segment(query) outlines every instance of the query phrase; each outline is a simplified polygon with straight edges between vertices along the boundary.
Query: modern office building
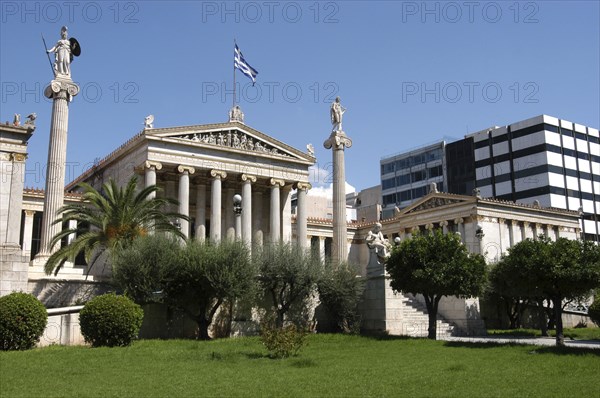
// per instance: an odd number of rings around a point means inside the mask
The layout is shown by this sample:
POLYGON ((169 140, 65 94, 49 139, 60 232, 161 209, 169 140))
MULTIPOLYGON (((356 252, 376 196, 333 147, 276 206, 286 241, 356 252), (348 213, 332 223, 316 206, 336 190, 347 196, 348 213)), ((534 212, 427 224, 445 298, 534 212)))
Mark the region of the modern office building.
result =
POLYGON ((496 126, 468 135, 464 139, 448 143, 444 141, 417 150, 384 158, 381 162, 382 196, 384 218, 392 216, 395 207, 403 208, 428 192, 421 192, 429 182, 436 182, 440 191, 467 195, 473 188, 479 188, 480 196, 530 204, 537 202, 542 206, 578 211, 582 221, 582 232, 586 239, 600 241, 600 141, 598 129, 545 115, 541 115, 505 126, 496 126), (432 161, 424 166, 412 164, 426 155, 432 151, 432 161), (440 161, 443 174, 436 177, 436 169, 430 175, 428 171, 440 161), (426 175, 420 174, 412 174, 423 169, 427 170, 426 175), (428 178, 423 184, 418 178, 428 178), (441 150, 442 154, 435 152, 441 150))

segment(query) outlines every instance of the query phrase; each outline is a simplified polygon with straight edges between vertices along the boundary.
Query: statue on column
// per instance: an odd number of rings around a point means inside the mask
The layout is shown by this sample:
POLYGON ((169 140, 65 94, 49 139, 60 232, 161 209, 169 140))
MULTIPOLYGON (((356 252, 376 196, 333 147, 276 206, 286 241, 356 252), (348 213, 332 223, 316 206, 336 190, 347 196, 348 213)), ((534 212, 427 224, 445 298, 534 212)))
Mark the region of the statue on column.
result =
POLYGON ((70 69, 70 64, 72 61, 74 56, 79 56, 81 53, 81 48, 78 42, 75 38, 67 39, 68 30, 66 26, 61 27, 61 38, 53 48, 45 50, 49 53, 54 52, 55 54, 54 70, 57 77, 61 75, 69 77, 71 76, 70 69))
POLYGON ((380 223, 376 223, 372 230, 368 234, 365 239, 367 245, 370 250, 371 254, 371 258, 369 261, 370 264, 373 260, 373 254, 377 255, 377 262, 381 264, 389 257, 390 253, 389 254, 390 244, 388 240, 389 239, 385 239, 381 231, 382 226, 380 223))
POLYGON ((237 121, 243 123, 244 123, 244 114, 238 104, 237 106, 232 107, 229 114, 229 120, 230 122, 237 121))
POLYGON ((330 110, 331 122, 333 126, 332 131, 342 131, 342 121, 343 115, 347 109, 342 106, 340 100, 339 95, 332 104, 330 110))

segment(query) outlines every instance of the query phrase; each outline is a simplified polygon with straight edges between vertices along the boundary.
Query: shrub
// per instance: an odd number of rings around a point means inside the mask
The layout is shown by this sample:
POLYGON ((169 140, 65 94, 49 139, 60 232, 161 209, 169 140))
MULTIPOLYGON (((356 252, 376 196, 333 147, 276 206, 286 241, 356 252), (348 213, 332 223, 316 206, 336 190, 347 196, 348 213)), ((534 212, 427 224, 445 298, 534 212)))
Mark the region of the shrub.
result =
POLYGON ((39 340, 44 331, 47 323, 47 311, 43 304, 35 297, 30 294, 16 292, 0 298, 0 348, 3 350, 23 350, 32 348, 39 340))
POLYGON ((140 306, 136 304, 128 298, 124 296, 118 296, 114 294, 105 294, 94 298, 88 302, 80 312, 80 325, 82 334, 87 342, 94 347, 106 346, 110 347, 117 346, 128 346, 137 336, 143 320, 143 312, 140 306))
POLYGON ((261 324, 260 338, 262 343, 267 349, 273 358, 285 358, 293 355, 297 355, 300 349, 304 346, 306 342, 305 340, 308 333, 307 329, 298 327, 294 324, 290 324, 282 327, 277 327, 273 321, 266 321, 261 324))
POLYGON ((588 310, 588 314, 592 321, 598 326, 600 326, 600 295, 596 295, 593 303, 589 308, 588 310))
POLYGON ((358 310, 358 305, 362 297, 364 287, 364 283, 362 279, 357 277, 357 273, 355 268, 346 264, 338 264, 340 265, 330 267, 318 283, 319 298, 321 302, 335 320, 339 329, 344 333, 349 333, 358 334, 360 331, 360 316, 358 310))

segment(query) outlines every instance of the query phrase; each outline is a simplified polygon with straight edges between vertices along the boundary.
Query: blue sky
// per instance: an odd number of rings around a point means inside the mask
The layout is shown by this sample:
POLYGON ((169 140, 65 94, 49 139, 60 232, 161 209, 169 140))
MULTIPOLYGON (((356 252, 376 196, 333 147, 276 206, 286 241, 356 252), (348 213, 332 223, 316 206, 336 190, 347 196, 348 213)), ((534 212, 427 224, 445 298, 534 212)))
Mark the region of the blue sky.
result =
POLYGON ((82 55, 72 63, 72 74, 83 90, 70 106, 67 182, 141 130, 145 115, 155 114, 155 128, 226 121, 231 104, 233 41, 235 37, 247 61, 260 72, 256 86, 238 72, 242 107, 249 125, 304 151, 307 143, 315 145, 319 168, 330 169, 331 153, 321 146, 330 133, 329 104, 338 94, 347 110, 343 128, 355 143, 346 152, 347 180, 359 190, 379 183, 379 158, 451 136, 457 137, 495 125, 503 125, 544 113, 596 128, 600 127, 600 9, 598 1, 393 2, 389 1, 259 2, 132 1, 116 2, 40 2, 2 1, 0 5, 0 121, 12 121, 13 113, 38 113, 37 128, 30 142, 25 185, 43 188, 50 124, 51 104, 42 94, 52 76, 41 38, 42 33, 49 47, 57 41, 62 24, 82 44, 82 55))

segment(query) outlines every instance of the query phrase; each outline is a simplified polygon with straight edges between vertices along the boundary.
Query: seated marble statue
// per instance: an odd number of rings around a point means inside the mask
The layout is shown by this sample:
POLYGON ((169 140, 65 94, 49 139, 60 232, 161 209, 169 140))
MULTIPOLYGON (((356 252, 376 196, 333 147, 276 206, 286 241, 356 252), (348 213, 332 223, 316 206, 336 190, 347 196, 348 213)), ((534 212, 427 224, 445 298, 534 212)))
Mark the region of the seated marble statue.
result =
POLYGON ((366 243, 369 248, 374 250, 378 257, 384 259, 389 256, 389 240, 385 239, 381 231, 382 226, 380 223, 376 223, 372 231, 370 231, 365 239, 366 243))

